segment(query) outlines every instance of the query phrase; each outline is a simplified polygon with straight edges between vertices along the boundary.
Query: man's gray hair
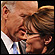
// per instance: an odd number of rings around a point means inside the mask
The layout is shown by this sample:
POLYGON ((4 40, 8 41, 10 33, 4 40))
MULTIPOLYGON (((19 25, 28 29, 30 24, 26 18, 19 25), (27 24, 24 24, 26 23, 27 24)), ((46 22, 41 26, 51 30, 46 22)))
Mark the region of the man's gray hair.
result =
POLYGON ((15 5, 16 1, 1 1, 1 18, 2 16, 2 10, 4 5, 7 7, 10 12, 12 12, 15 7, 15 5))
POLYGON ((4 5, 11 11, 14 9, 11 9, 15 7, 15 2, 17 1, 2 1, 1 5, 1 9, 2 9, 4 5))

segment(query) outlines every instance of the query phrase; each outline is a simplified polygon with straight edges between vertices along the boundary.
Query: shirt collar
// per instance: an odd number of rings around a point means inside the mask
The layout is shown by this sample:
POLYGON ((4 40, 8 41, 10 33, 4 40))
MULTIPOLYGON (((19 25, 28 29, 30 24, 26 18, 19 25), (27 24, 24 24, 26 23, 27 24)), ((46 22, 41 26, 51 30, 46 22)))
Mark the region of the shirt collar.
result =
POLYGON ((8 51, 10 50, 13 44, 13 42, 6 34, 1 31, 1 38, 3 41, 8 51))
POLYGON ((15 42, 17 46, 18 48, 18 42, 15 42))

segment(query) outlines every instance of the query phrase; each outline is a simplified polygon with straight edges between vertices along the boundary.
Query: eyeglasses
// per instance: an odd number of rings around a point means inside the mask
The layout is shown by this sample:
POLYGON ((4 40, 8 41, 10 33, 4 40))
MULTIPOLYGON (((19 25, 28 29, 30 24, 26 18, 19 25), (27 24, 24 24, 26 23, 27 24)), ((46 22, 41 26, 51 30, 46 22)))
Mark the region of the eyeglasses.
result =
POLYGON ((26 31, 26 34, 29 35, 33 35, 38 34, 42 36, 49 35, 53 35, 49 33, 30 33, 26 31))
POLYGON ((31 35, 36 34, 42 34, 40 33, 27 33, 29 32, 25 33, 31 35))

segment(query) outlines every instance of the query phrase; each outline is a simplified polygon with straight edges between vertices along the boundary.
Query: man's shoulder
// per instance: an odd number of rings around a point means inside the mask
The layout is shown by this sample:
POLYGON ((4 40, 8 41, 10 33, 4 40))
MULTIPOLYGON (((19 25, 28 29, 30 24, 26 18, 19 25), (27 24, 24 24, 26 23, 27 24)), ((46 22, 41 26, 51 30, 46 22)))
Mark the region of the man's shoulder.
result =
POLYGON ((20 42, 20 46, 22 47, 19 47, 23 50, 21 50, 23 54, 27 54, 26 51, 26 41, 21 40, 20 42))
POLYGON ((1 38, 1 54, 8 54, 8 52, 1 38))

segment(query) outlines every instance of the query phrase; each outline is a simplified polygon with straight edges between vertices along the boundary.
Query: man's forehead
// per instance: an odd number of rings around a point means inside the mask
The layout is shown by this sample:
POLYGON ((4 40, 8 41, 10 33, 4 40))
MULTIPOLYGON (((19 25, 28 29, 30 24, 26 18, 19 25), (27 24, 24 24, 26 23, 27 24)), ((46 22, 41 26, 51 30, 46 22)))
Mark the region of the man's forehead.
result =
POLYGON ((23 7, 27 7, 25 6, 30 7, 36 7, 38 3, 37 1, 18 1, 16 4, 19 6, 23 7))
POLYGON ((17 8, 22 11, 23 9, 23 11, 28 13, 28 12, 32 13, 37 11, 38 7, 38 2, 36 1, 17 1, 16 4, 16 8, 17 8))
POLYGON ((21 5, 23 4, 26 5, 24 4, 28 5, 29 4, 30 5, 35 4, 36 6, 37 2, 38 1, 17 1, 17 3, 21 5))

